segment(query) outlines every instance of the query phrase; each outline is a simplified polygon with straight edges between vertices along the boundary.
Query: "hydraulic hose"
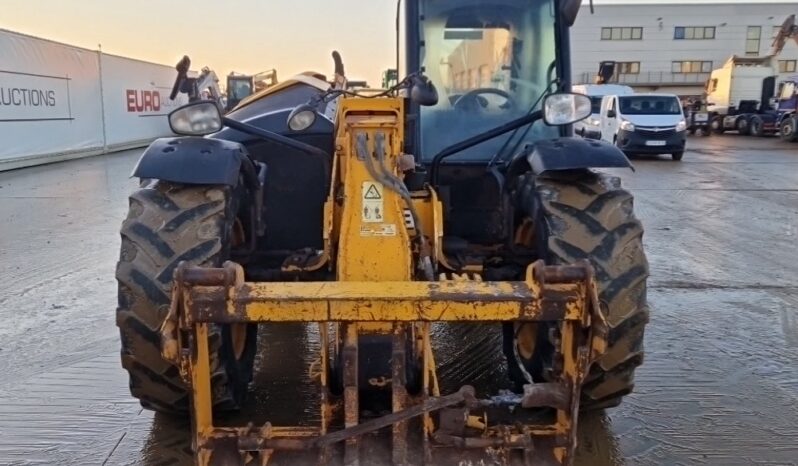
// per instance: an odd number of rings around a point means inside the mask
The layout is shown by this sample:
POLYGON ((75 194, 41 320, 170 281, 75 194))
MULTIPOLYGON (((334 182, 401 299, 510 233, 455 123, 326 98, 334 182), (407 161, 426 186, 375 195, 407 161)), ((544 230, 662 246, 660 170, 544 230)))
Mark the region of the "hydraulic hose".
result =
POLYGON ((392 191, 396 193, 404 200, 411 215, 421 243, 419 267, 424 273, 425 277, 428 281, 434 281, 435 276, 431 259, 430 248, 423 233, 417 212, 412 202, 411 196, 402 180, 390 173, 384 163, 385 155, 385 134, 378 131, 375 141, 375 150, 379 163, 379 170, 377 169, 371 156, 368 152, 366 134, 362 133, 357 134, 356 146, 359 158, 363 159, 367 170, 372 177, 392 191))

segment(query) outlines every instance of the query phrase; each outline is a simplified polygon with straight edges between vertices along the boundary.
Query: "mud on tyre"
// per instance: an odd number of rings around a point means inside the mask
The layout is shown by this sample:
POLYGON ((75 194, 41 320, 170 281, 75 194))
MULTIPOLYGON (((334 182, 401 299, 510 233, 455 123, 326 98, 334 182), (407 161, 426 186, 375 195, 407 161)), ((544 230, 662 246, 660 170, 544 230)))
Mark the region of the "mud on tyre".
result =
MULTIPOLYGON (((226 186, 187 186, 158 181, 150 181, 143 184, 129 199, 129 213, 121 228, 121 251, 116 273, 118 292, 117 324, 120 330, 122 366, 128 371, 131 394, 140 400, 143 407, 165 413, 185 413, 189 408, 189 394, 180 377, 178 369, 161 358, 159 328, 168 310, 173 271, 181 261, 204 266, 219 266, 229 257, 238 203, 232 189, 226 186)), ((256 327, 210 326, 209 337, 214 408, 218 410, 232 410, 240 407, 252 377, 256 332, 256 327)))
MULTIPOLYGON (((623 396, 631 392, 634 385, 634 369, 642 363, 644 328, 648 321, 648 309, 646 299, 646 282, 649 270, 642 243, 643 227, 633 212, 633 196, 621 187, 620 178, 589 172, 578 177, 566 179, 548 179, 527 175, 520 180, 516 194, 517 207, 537 225, 534 242, 538 250, 544 252, 546 263, 555 265, 572 263, 581 259, 589 259, 595 270, 601 304, 610 325, 608 352, 593 365, 583 388, 581 406, 583 410, 599 409, 618 405, 623 396)), ((505 325, 505 352, 508 362, 510 379, 517 385, 527 383, 527 376, 538 382, 547 380, 553 347, 548 341, 548 329, 539 326, 531 338, 534 355, 522 350, 517 340, 524 329, 505 325)))

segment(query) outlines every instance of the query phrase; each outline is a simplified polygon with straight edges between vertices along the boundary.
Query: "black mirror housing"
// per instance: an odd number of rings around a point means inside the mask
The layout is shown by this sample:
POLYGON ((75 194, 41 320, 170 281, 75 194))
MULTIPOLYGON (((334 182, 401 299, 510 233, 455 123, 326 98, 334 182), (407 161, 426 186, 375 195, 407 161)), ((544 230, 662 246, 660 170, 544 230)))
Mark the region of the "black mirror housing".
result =
POLYGON ((421 106, 435 106, 438 102, 438 95, 437 90, 432 82, 426 77, 422 75, 416 75, 411 79, 413 80, 410 91, 410 96, 411 100, 421 106))
POLYGON ((560 10, 562 18, 569 27, 573 26, 575 22, 579 12, 581 6, 582 0, 564 0, 560 2, 560 10))

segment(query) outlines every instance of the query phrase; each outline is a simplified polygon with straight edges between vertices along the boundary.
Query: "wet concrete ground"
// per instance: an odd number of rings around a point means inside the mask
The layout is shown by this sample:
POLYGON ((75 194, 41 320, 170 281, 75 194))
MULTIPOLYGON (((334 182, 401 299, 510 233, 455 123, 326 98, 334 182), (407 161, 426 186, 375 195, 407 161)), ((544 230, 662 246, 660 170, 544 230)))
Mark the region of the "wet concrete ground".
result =
MULTIPOLYGON (((636 392, 617 410, 581 417, 579 465, 701 465, 798 464, 798 222, 798 146, 767 140, 726 136, 691 139, 684 161, 677 163, 665 158, 635 159, 636 173, 620 172, 636 196, 636 208, 646 227, 646 245, 652 270, 649 296, 652 314, 646 337, 646 361, 638 371, 636 392)), ((116 298, 114 271, 119 242, 118 229, 127 208, 126 196, 136 183, 127 178, 139 152, 129 152, 0 174, 0 435, 0 465, 166 465, 190 463, 185 424, 152 415, 128 397, 126 376, 118 364, 118 335, 113 318, 116 298)), ((271 357, 261 357, 254 398, 256 404, 278 406, 313 399, 309 391, 296 391, 291 382, 301 378, 312 355, 297 353, 294 340, 313 347, 313 334, 298 326, 277 334, 266 329, 260 336, 271 343, 271 357)), ((451 347, 438 356, 445 377, 488 380, 501 375, 500 351, 478 351, 472 363, 463 363, 465 350, 451 347)), ((473 331, 457 340, 484 348, 496 337, 473 331)))

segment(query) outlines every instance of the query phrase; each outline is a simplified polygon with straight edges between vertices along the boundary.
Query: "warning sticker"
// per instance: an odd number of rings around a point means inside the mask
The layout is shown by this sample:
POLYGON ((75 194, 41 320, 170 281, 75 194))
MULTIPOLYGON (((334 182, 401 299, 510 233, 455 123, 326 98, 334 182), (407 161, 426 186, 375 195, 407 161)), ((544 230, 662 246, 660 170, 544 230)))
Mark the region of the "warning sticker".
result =
POLYGON ((396 236, 397 232, 396 224, 384 224, 380 225, 361 225, 360 234, 361 237, 377 237, 396 236))
POLYGON ((383 186, 380 182, 366 181, 362 183, 362 221, 368 223, 380 223, 384 221, 384 211, 383 186))

